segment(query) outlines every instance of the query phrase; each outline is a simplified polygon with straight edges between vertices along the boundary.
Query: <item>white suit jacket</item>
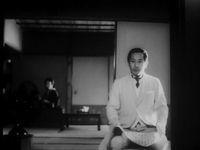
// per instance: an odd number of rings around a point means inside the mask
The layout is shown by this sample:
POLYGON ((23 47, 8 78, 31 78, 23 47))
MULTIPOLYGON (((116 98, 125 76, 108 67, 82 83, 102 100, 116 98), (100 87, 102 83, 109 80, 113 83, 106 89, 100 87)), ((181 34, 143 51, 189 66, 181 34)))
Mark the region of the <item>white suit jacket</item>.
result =
POLYGON ((144 74, 143 77, 138 97, 137 97, 134 85, 134 80, 131 75, 128 75, 119 79, 116 79, 111 90, 108 103, 106 109, 107 115, 109 122, 109 124, 117 124, 123 127, 124 128, 128 128, 132 126, 136 120, 138 116, 142 121, 148 125, 150 125, 157 126, 157 125, 161 126, 162 131, 165 133, 166 126, 168 114, 168 109, 163 89, 159 79, 156 78, 147 74, 144 74))

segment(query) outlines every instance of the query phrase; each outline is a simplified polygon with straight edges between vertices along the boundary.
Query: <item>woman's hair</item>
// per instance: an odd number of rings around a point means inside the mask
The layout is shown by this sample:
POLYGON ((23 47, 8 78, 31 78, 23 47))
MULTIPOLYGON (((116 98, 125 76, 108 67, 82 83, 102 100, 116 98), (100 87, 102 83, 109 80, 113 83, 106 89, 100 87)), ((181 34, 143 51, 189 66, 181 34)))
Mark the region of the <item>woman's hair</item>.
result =
POLYGON ((53 86, 55 83, 55 81, 50 77, 49 77, 45 79, 44 83, 49 82, 47 81, 52 82, 53 86))
POLYGON ((142 53, 144 57, 144 61, 148 61, 148 54, 146 50, 139 48, 134 48, 130 50, 127 57, 127 62, 129 63, 131 56, 133 53, 142 53))

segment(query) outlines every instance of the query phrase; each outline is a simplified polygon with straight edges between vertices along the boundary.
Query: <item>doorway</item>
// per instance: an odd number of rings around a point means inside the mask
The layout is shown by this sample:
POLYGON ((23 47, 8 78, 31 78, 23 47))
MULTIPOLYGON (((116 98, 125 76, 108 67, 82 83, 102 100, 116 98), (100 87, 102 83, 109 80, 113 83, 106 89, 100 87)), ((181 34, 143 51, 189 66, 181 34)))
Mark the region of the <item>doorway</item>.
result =
POLYGON ((72 102, 73 105, 106 105, 108 100, 108 58, 106 57, 74 57, 73 60, 73 66, 72 85, 73 89, 72 102))

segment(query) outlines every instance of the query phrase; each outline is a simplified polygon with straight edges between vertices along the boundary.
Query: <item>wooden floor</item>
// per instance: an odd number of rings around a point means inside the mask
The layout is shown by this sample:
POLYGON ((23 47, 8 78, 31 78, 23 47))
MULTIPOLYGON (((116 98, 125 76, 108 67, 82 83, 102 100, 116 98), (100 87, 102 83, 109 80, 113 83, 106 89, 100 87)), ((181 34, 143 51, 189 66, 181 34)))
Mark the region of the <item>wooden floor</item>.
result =
MULTIPOLYGON (((60 132, 59 129, 41 128, 25 128, 25 129, 28 133, 33 135, 33 141, 32 139, 33 145, 33 150, 98 150, 98 147, 101 141, 109 130, 109 126, 105 125, 101 126, 101 131, 97 131, 97 129, 96 125, 92 126, 71 126, 63 131, 60 132)), ((8 126, 3 128, 3 135, 5 135, 9 133, 9 132, 12 128, 12 126, 8 126)), ((138 149, 133 149, 136 150, 138 149)))
MULTIPOLYGON (((25 128, 25 129, 28 133, 33 135, 33 150, 97 150, 100 143, 103 138, 108 131, 109 127, 105 125, 106 126, 101 126, 101 131, 97 131, 97 127, 95 125, 93 126, 71 126, 63 131, 60 132, 59 129, 54 129, 34 128, 25 128)), ((10 127, 4 127, 3 130, 3 134, 5 135, 9 133, 9 132, 12 128, 12 126, 8 126, 10 127)))

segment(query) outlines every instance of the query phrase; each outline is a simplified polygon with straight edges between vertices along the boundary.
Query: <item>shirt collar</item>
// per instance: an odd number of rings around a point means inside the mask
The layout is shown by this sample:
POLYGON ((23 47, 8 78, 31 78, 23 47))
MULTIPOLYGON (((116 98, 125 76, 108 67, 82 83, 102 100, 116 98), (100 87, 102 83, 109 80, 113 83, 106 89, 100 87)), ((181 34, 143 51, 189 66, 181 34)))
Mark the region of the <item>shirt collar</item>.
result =
MULTIPOLYGON (((142 79, 144 75, 144 73, 140 75, 138 75, 140 79, 142 79)), ((132 79, 133 78, 136 78, 136 76, 131 74, 132 79)))

